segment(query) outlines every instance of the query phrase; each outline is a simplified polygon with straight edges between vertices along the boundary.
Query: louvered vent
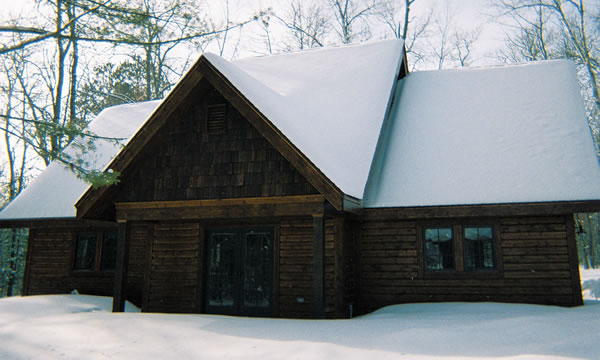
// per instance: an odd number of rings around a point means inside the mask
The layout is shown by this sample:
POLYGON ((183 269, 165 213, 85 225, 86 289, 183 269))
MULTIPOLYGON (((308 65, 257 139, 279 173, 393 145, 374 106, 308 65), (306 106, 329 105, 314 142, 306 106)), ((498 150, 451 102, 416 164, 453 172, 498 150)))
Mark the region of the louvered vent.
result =
POLYGON ((208 105, 207 110, 207 133, 210 135, 216 135, 225 133, 226 125, 226 104, 216 104, 214 105, 208 105))

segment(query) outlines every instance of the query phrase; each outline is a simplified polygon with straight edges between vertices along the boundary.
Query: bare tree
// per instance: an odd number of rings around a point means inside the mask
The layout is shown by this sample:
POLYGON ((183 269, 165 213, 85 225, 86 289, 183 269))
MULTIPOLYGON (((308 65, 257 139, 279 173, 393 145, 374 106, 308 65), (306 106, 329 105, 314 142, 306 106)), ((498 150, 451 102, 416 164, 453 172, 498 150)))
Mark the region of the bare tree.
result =
POLYGON ((417 17, 411 14, 411 6, 418 0, 384 0, 377 9, 376 18, 384 24, 393 37, 403 39, 409 63, 413 68, 423 61, 425 57, 425 51, 422 45, 424 38, 428 36, 433 11, 429 10, 423 17, 417 17))
POLYGON ((597 139, 599 135, 600 111, 600 28, 598 20, 600 8, 595 8, 596 13, 592 14, 588 13, 585 1, 579 0, 496 0, 495 3, 501 14, 508 18, 517 28, 516 35, 507 37, 507 49, 500 54, 507 61, 528 61, 541 59, 562 58, 568 58, 576 62, 579 67, 580 82, 584 89, 583 94, 586 100, 588 119, 597 139))
POLYGON ((274 14, 273 15, 288 31, 290 35, 290 40, 284 40, 283 45, 286 51, 318 47, 322 47, 331 30, 330 20, 327 14, 327 10, 322 4, 318 3, 313 4, 297 0, 291 2, 288 10, 281 16, 274 14))
POLYGON ((80 60, 80 47, 84 45, 89 52, 98 47, 111 51, 124 50, 135 59, 143 59, 145 97, 141 100, 161 98, 181 74, 191 58, 193 51, 181 51, 174 57, 176 47, 201 47, 218 36, 257 19, 253 17, 237 23, 226 22, 225 28, 211 27, 202 16, 200 0, 171 0, 167 1, 143 0, 133 7, 125 0, 99 1, 95 0, 57 0, 49 3, 40 2, 38 8, 42 14, 54 13, 45 22, 24 24, 14 22, 0 27, 3 43, 2 52, 6 57, 19 49, 31 49, 36 53, 34 61, 26 61, 23 73, 17 78, 27 101, 27 111, 20 117, 28 121, 26 140, 47 165, 52 160, 62 161, 79 176, 88 181, 113 182, 119 174, 105 175, 105 181, 100 173, 92 169, 78 156, 67 155, 62 150, 75 139, 81 139, 82 152, 93 148, 93 141, 99 137, 84 130, 90 119, 77 108, 79 92, 80 60), (179 54, 189 54, 182 59, 179 54))
POLYGON ((429 46, 429 55, 427 60, 435 64, 436 69, 441 69, 448 66, 448 62, 452 66, 458 66, 462 67, 471 65, 471 57, 473 44, 477 41, 480 33, 480 27, 473 30, 463 30, 453 23, 453 16, 449 8, 446 8, 442 18, 433 14, 432 31, 426 39, 429 46))
POLYGON ((375 14, 379 3, 377 0, 328 0, 334 14, 335 20, 333 29, 336 32, 341 43, 346 44, 354 42, 368 40, 371 36, 369 18, 375 14))
MULTIPOLYGON (((24 187, 27 177, 28 142, 22 140, 25 136, 24 132, 26 127, 25 121, 14 119, 21 116, 26 106, 26 102, 19 88, 19 82, 16 75, 23 71, 23 63, 22 58, 25 54, 25 50, 10 52, 9 56, 3 57, 1 66, 3 78, 0 82, 0 93, 6 97, 0 101, 0 120, 3 124, 2 129, 4 136, 4 153, 6 157, 3 162, 2 183, 2 193, 3 197, 0 208, 2 208, 19 194, 24 187)), ((27 231, 20 229, 2 229, 0 233, 0 296, 12 296, 20 293, 21 282, 24 266, 24 259, 23 255, 26 247, 27 231)))

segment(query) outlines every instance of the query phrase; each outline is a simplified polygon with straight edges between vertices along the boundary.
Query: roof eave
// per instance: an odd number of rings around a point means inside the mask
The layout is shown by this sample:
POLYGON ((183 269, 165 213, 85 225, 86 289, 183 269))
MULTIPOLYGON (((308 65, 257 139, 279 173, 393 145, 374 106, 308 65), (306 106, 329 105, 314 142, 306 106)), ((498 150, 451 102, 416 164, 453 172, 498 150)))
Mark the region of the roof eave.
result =
POLYGON ((381 217, 399 219, 413 219, 454 218, 459 217, 463 218, 474 217, 494 217, 517 216, 561 216, 577 213, 596 212, 600 212, 600 200, 592 200, 554 201, 500 203, 443 205, 411 206, 367 207, 362 211, 370 218, 377 218, 381 217))

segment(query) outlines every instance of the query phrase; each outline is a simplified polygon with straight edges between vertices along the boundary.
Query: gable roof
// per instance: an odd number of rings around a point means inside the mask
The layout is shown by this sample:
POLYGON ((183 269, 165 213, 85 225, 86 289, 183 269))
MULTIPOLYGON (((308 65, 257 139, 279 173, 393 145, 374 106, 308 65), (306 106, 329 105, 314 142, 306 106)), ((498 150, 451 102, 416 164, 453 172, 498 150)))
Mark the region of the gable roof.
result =
MULTIPOLYGON (((201 79, 205 78, 239 108, 243 114, 303 175, 314 173, 315 188, 358 199, 365 208, 550 202, 600 199, 600 169, 580 96, 574 65, 564 60, 494 68, 417 72, 398 80, 403 53, 402 41, 385 41, 365 45, 317 50, 229 62, 212 54, 204 54, 163 101, 118 106, 102 111, 90 127, 100 135, 130 138, 124 149, 100 140, 94 168, 122 170, 168 118, 168 114, 201 79)), ((52 164, 0 214, 0 220, 76 217, 74 203, 84 193, 79 202, 99 199, 100 192, 94 191, 59 164, 52 164)))
POLYGON ((229 62, 213 54, 206 54, 207 59, 319 169, 345 194, 360 199, 364 192, 381 128, 402 62, 403 42, 398 40, 369 43, 362 45, 316 50, 229 62))
MULTIPOLYGON (((107 158, 113 160, 98 167, 122 171, 164 122, 168 114, 203 76, 243 106, 247 104, 250 111, 245 113, 253 125, 269 140, 306 176, 311 171, 317 174, 316 180, 324 185, 312 184, 321 192, 331 186, 334 195, 360 197, 364 191, 380 132, 403 59, 403 42, 397 39, 366 44, 315 50, 230 62, 211 54, 204 54, 161 103, 155 104, 156 110, 146 112, 142 127, 132 126, 138 130, 121 152, 107 152, 107 158), (344 154, 353 156, 353 161, 339 161, 344 154)), ((78 202, 89 206, 100 198, 105 189, 81 191, 86 186, 58 164, 52 164, 30 187, 30 191, 21 195, 0 214, 0 219, 71 217, 75 215, 75 209, 68 206, 72 199, 83 195, 78 202), (70 196, 61 197, 60 207, 46 195, 53 183, 72 183, 70 196), (40 207, 35 213, 26 209, 40 207)), ((115 112, 126 111, 130 108, 118 106, 103 112, 94 123, 106 121, 115 112)), ((324 194, 334 206, 341 208, 341 203, 324 194)), ((114 121, 128 121, 115 116, 114 121)))
POLYGON ((600 199, 600 168, 581 98, 574 65, 567 61, 546 61, 521 65, 478 69, 413 72, 401 81, 396 91, 396 100, 389 119, 387 146, 378 156, 383 160, 370 182, 364 201, 364 207, 398 207, 594 200, 600 199))

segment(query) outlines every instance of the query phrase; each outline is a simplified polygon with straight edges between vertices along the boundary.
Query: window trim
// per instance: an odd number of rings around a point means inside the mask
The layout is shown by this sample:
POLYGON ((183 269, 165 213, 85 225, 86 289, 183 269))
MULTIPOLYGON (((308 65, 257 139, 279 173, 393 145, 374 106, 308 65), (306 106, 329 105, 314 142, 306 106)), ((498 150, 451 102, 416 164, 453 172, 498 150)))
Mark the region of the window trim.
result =
POLYGON ((72 253, 70 265, 70 271, 72 275, 87 275, 91 274, 98 275, 114 275, 115 269, 103 270, 101 268, 102 253, 104 242, 104 234, 112 232, 119 236, 116 228, 96 228, 94 229, 82 229, 73 232, 72 249, 72 253), (96 238, 96 247, 95 252, 94 267, 92 270, 86 269, 75 269, 75 266, 77 254, 78 239, 80 234, 94 234, 96 238))
POLYGON ((424 221, 417 223, 417 243, 418 271, 419 277, 424 278, 498 278, 503 276, 503 262, 501 249, 500 224, 499 219, 493 218, 471 219, 464 219, 459 219, 437 220, 424 221), (493 243, 495 260, 495 269, 465 270, 464 263, 464 228, 469 227, 484 227, 491 226, 494 239, 493 243), (426 270, 424 261, 425 251, 424 247, 425 243, 425 230, 429 228, 444 228, 452 228, 453 233, 454 251, 454 262, 455 268, 441 271, 430 271, 426 270))

